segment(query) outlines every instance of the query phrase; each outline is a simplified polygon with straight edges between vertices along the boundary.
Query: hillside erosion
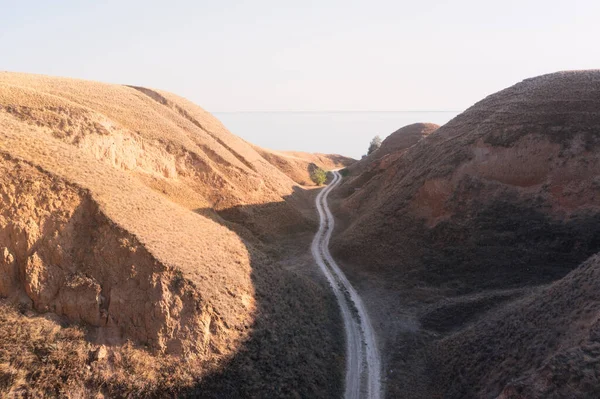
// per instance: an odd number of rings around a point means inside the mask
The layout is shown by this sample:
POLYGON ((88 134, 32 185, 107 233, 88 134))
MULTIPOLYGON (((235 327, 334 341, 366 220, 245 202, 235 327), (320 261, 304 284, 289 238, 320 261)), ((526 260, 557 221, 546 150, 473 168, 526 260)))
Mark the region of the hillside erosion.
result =
POLYGON ((600 115, 597 111, 600 88, 600 71, 561 72, 529 79, 484 99, 404 152, 388 166, 372 174, 358 187, 354 187, 352 175, 345 183, 356 190, 339 189, 342 215, 355 215, 347 229, 335 237, 333 244, 335 254, 352 264, 366 264, 387 276, 413 277, 454 289, 466 291, 485 286, 521 285, 548 281, 562 276, 599 249, 600 187, 598 180, 600 172, 600 115))
MULTIPOLYGON (((341 351, 334 333, 314 327, 338 322, 332 299, 325 286, 304 269, 302 256, 293 261, 282 257, 279 241, 303 243, 316 227, 312 195, 261 155, 258 149, 230 133, 210 114, 188 101, 164 91, 44 76, 1 72, 0 77, 0 296, 2 330, 7 332, 0 347, 0 378, 7 381, 0 392, 41 396, 56 392, 79 392, 84 396, 149 396, 201 391, 208 397, 236 382, 234 396, 254 395, 266 388, 311 396, 334 395, 339 386, 339 358, 323 355, 341 351), (297 351, 315 367, 308 370, 297 356, 286 355, 278 345, 293 335, 297 351), (272 386, 261 385, 277 363, 286 371, 270 378, 272 386), (47 331, 48 343, 35 339, 38 332, 47 331), (24 331, 23 340, 12 340, 15 330, 24 331), (274 347, 270 352, 260 349, 266 341, 274 347), (43 351, 44 357, 29 356, 43 351), (35 359, 56 359, 40 363, 35 359)), ((301 155, 322 167, 347 161, 337 156, 301 155)))
POLYGON ((145 343, 158 350, 179 353, 201 354, 210 347, 232 350, 251 319, 254 300, 250 277, 250 255, 237 235, 208 219, 192 214, 120 171, 88 157, 56 139, 39 134, 28 127, 6 119, 0 122, 0 149, 3 153, 2 212, 1 234, 4 257, 3 267, 7 270, 0 295, 18 294, 18 301, 30 302, 37 311, 51 311, 105 330, 109 338, 127 337, 145 343))
POLYGON ((346 178, 337 193, 337 197, 345 197, 360 189, 363 185, 380 172, 384 170, 396 160, 403 155, 406 150, 425 137, 437 130, 440 126, 430 123, 417 123, 405 126, 392 133, 383 140, 380 147, 373 152, 362 159, 349 165, 344 172, 346 178))
POLYGON ((596 397, 597 353, 595 335, 598 312, 592 282, 600 249, 600 157, 600 71, 560 72, 529 79, 491 95, 403 151, 396 152, 392 162, 370 162, 371 167, 356 171, 349 167, 339 190, 333 192, 338 229, 332 241, 332 252, 365 299, 377 329, 386 375, 386 390, 389 397, 508 398, 543 397, 596 397), (575 334, 571 322, 580 328, 575 334))

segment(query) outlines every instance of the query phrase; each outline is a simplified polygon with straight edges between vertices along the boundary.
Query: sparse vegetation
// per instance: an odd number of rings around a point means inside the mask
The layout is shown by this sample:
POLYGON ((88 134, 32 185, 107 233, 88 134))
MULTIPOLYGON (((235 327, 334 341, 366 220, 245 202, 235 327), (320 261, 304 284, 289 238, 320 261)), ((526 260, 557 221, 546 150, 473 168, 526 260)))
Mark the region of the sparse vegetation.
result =
MULTIPOLYGON (((339 397, 343 386, 343 337, 336 302, 325 286, 276 263, 285 234, 293 235, 294 249, 307 248, 313 225, 303 214, 304 192, 274 166, 263 160, 249 144, 229 133, 217 120, 193 104, 170 93, 158 92, 160 97, 124 86, 0 72, 0 231, 0 296, 11 298, 0 302, 0 397, 311 397, 339 397), (19 275, 8 274, 13 257, 3 249, 13 248, 11 225, 36 243, 37 269, 41 274, 47 271, 58 278, 40 280, 39 290, 57 289, 48 301, 62 301, 61 306, 47 306, 61 314, 40 315, 33 310, 19 275), (194 321, 203 323, 201 339, 176 339, 172 333, 191 331, 194 321), (96 326, 81 315, 97 315, 118 320, 117 327, 96 326), (57 264, 78 272, 66 275, 49 270, 57 264), (271 247, 265 235, 276 231, 279 242, 271 247), (293 194, 303 199, 292 205, 282 199, 293 194), (18 311, 11 305, 20 294, 25 301, 18 311), (63 219, 44 224, 43 218, 56 216, 63 219), (111 342, 111 346, 101 347, 98 336, 111 342), (203 209, 210 211, 214 218, 201 217, 203 209), (102 244, 98 250, 87 247, 89 242, 102 244), (118 267, 117 259, 127 260, 126 267, 118 267), (98 310, 96 299, 99 291, 103 299, 98 310), (58 225, 65 234, 52 235, 58 225), (134 316, 117 319, 131 310, 134 316), (61 294, 63 286, 68 288, 67 296, 61 294)), ((306 179, 311 180, 304 161, 306 179)))
POLYGON ((381 137, 378 135, 376 135, 371 141, 368 149, 368 153, 367 154, 369 155, 381 147, 382 141, 381 137))
POLYGON ((297 183, 303 185, 313 185, 314 183, 311 177, 311 172, 319 166, 320 164, 322 168, 333 169, 346 166, 352 163, 352 159, 337 155, 312 153, 272 151, 257 147, 255 147, 256 151, 265 159, 297 183))
POLYGON ((18 312, 10 306, 0 302, 0 397, 96 397, 100 394, 110 397, 146 397, 161 394, 174 394, 180 389, 190 386, 205 368, 200 361, 181 362, 178 358, 168 356, 153 356, 145 350, 130 343, 124 345, 107 347, 88 343, 85 339, 86 329, 76 326, 65 327, 49 316, 27 316, 18 312))
POLYGON ((415 333, 389 325, 387 362, 389 370, 385 393, 390 397, 406 396, 459 398, 474 397, 538 398, 555 397, 599 397, 600 353, 599 292, 600 258, 594 257, 594 263, 580 263, 600 250, 600 193, 596 178, 600 171, 600 145, 598 103, 600 86, 591 83, 600 80, 598 70, 557 73, 527 80, 486 98, 419 143, 406 148, 400 155, 374 160, 386 153, 387 143, 366 161, 364 170, 343 182, 336 195, 340 198, 337 216, 349 225, 333 237, 332 256, 348 264, 356 279, 368 278, 378 292, 396 291, 397 308, 375 314, 375 323, 386 323, 392 313, 403 319, 408 313, 420 318, 415 333))
POLYGON ((314 183, 318 185, 322 185, 326 182, 327 178, 327 174, 324 170, 320 168, 316 168, 311 174, 311 179, 314 183))

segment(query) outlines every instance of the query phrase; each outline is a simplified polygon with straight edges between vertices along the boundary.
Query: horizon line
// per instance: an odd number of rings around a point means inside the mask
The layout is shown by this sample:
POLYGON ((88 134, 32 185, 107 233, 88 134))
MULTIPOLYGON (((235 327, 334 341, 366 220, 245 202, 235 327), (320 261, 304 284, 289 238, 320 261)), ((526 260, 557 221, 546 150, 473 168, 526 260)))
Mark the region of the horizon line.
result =
POLYGON ((218 113, 223 114, 227 113, 231 114, 238 113, 417 113, 440 112, 445 112, 449 113, 454 112, 461 112, 464 110, 245 110, 241 111, 208 111, 214 114, 218 113))

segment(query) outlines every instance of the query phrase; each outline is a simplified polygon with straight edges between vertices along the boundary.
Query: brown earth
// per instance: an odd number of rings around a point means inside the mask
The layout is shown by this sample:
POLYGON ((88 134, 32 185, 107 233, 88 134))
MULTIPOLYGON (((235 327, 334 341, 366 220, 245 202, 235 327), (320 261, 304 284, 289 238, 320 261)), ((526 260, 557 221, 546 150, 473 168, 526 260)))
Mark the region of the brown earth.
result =
POLYGON ((380 148, 371 154, 376 158, 381 158, 388 154, 407 149, 439 128, 439 125, 428 123, 416 123, 402 127, 385 138, 382 142, 380 148))
POLYGON ((254 147, 263 157, 297 183, 306 186, 314 186, 315 184, 311 179, 312 172, 318 168, 325 170, 339 169, 351 165, 356 161, 350 158, 338 155, 282 151, 275 151, 254 147))
POLYGON ((416 123, 402 127, 385 138, 381 144, 380 148, 358 161, 349 165, 343 172, 346 178, 343 185, 339 188, 343 191, 338 196, 347 196, 359 189, 374 176, 384 170, 397 159, 402 156, 405 151, 422 139, 437 130, 440 126, 430 123, 416 123))
POLYGON ((0 393, 12 396, 132 396, 136 397, 186 395, 246 397, 268 392, 275 396, 332 397, 341 389, 342 343, 335 329, 339 322, 334 301, 324 283, 312 271, 308 244, 317 224, 312 206, 314 193, 303 189, 259 154, 254 147, 228 132, 215 118, 197 106, 172 94, 155 90, 25 74, 0 73, 0 299, 0 331, 0 393), (294 259, 283 256, 285 246, 298 253, 294 259))
POLYGON ((333 253, 364 295, 378 327, 387 376, 388 397, 548 397, 596 397, 593 373, 600 373, 591 337, 597 313, 591 287, 569 283, 591 278, 594 261, 576 268, 600 248, 600 71, 560 72, 529 79, 486 98, 408 149, 390 163, 368 174, 350 175, 337 192, 337 213, 340 228, 333 240, 333 253), (577 322, 582 330, 572 340, 570 321, 577 322), (542 287, 557 280, 549 289, 542 287))
POLYGON ((437 365, 434 381, 442 387, 437 395, 447 397, 487 397, 503 399, 514 398, 594 398, 600 395, 600 255, 595 255, 563 278, 531 295, 511 303, 497 312, 436 343, 432 363, 437 365))

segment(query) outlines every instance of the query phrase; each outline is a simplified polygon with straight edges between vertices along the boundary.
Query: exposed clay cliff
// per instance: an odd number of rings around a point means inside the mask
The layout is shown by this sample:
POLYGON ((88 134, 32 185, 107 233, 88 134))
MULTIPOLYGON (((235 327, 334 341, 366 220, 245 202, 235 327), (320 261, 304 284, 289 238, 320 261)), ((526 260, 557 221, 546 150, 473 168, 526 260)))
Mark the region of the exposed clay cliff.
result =
POLYGON ((390 163, 367 173, 348 176, 336 196, 341 228, 333 240, 333 252, 357 284, 367 286, 386 359, 388 396, 468 398, 472 397, 524 398, 529 397, 597 397, 597 320, 599 316, 594 284, 600 248, 600 135, 600 71, 558 72, 526 80, 485 98, 402 153, 390 163))
MULTIPOLYGON (((0 283, 0 296, 11 298, 42 313, 49 312, 65 316, 72 322, 82 322, 97 328, 97 332, 117 342, 128 339, 144 343, 155 349, 176 354, 198 355, 206 351, 213 335, 222 333, 224 321, 203 297, 201 293, 180 271, 161 262, 148 251, 135 236, 117 225, 104 214, 88 191, 42 171, 28 163, 4 155, 0 167, 3 178, 0 184, 0 194, 3 199, 0 220, 0 268, 2 276, 0 283)), ((251 306, 251 290, 245 282, 245 293, 251 306)))
POLYGON ((599 73, 591 71, 553 74, 527 80, 484 99, 409 149, 390 165, 374 175, 356 191, 339 191, 345 196, 341 210, 358 215, 347 229, 334 240, 334 248, 337 255, 357 264, 369 258, 373 267, 390 275, 412 272, 431 282, 461 284, 465 290, 474 289, 474 284, 487 286, 537 282, 562 276, 598 249, 600 206, 600 187, 596 178, 600 173, 600 136, 596 133, 600 120, 595 110, 600 84, 599 73), (527 268, 518 265, 527 262, 527 268))
POLYGON ((0 345, 0 392, 12 395, 44 395, 71 390, 81 396, 197 395, 199 389, 208 397, 227 390, 234 379, 238 397, 277 389, 307 395, 331 395, 338 390, 337 359, 322 352, 336 353, 341 350, 335 334, 314 327, 312 323, 335 323, 336 316, 325 288, 308 274, 295 273, 279 256, 272 237, 300 241, 315 228, 314 216, 304 205, 313 201, 296 183, 260 155, 254 147, 228 132, 213 116, 186 100, 158 90, 24 74, 0 73, 0 306, 3 341, 0 345), (284 343, 293 329, 298 354, 288 355, 278 343, 290 348, 294 343, 284 343), (266 374, 278 363, 287 371, 268 379, 266 374), (43 329, 53 341, 45 342, 33 338, 43 329), (14 325, 25 338, 14 341, 14 325), (310 371, 298 358, 310 359, 310 371), (59 379, 39 375, 62 374, 59 379), (299 377, 290 383, 289 372, 299 377))

